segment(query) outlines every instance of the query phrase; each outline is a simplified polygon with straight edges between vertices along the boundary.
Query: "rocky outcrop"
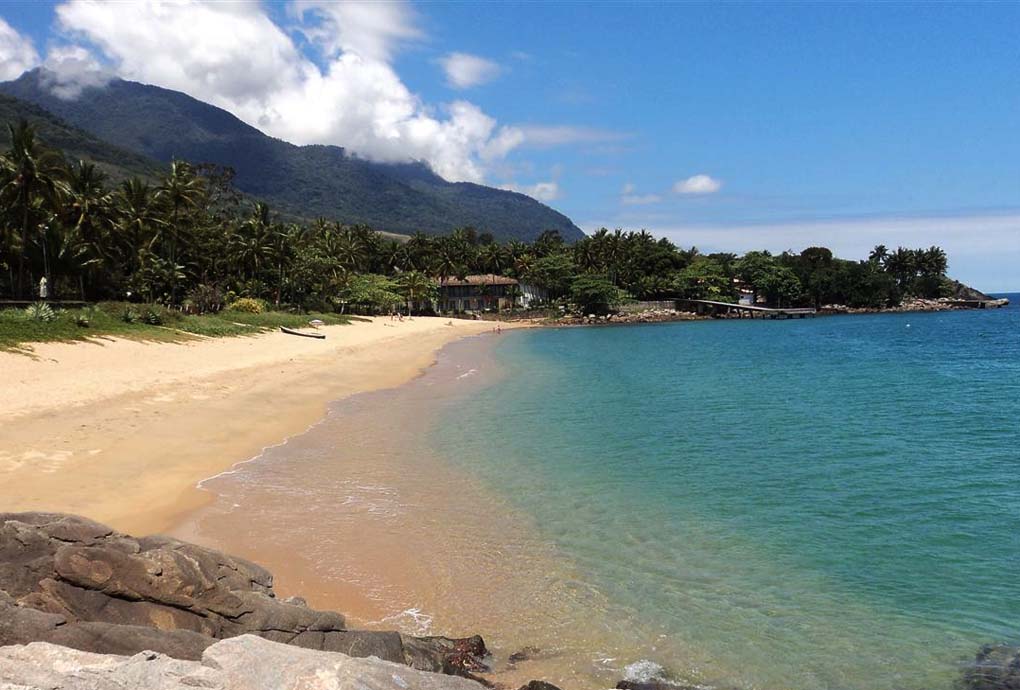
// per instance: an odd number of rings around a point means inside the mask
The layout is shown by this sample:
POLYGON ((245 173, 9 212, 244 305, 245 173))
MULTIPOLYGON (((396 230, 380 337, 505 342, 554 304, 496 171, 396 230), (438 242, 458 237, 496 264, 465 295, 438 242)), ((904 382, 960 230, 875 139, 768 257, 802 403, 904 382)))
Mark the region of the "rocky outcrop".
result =
POLYGON ((1008 306, 1009 299, 996 299, 982 295, 983 299, 947 298, 906 298, 898 306, 882 307, 851 307, 840 304, 830 304, 822 305, 819 310, 819 314, 855 314, 878 313, 933 312, 999 308, 1008 306))
POLYGON ((963 676, 962 685, 965 690, 1020 690, 1020 648, 1003 645, 985 645, 977 654, 973 665, 966 669, 963 676))
POLYGON ((175 659, 198 660, 219 640, 250 634, 271 641, 313 650, 342 653, 355 658, 372 656, 424 670, 465 676, 484 669, 485 645, 481 638, 410 637, 397 632, 349 630, 341 613, 313 610, 297 598, 281 601, 274 596, 272 574, 254 563, 164 536, 132 537, 81 517, 47 513, 0 514, 0 646, 43 641, 91 652, 130 655, 149 650, 175 659))
POLYGON ((303 649, 270 641, 253 635, 244 635, 216 642, 206 648, 199 660, 183 660, 152 652, 142 652, 131 656, 97 654, 41 642, 0 648, 0 687, 11 687, 20 690, 122 690, 129 688, 152 690, 193 690, 198 687, 213 690, 482 690, 482 686, 471 680, 425 672, 377 659, 354 658, 344 654, 303 649))
POLYGON ((584 315, 565 315, 555 320, 556 325, 598 325, 621 324, 660 323, 681 321, 708 320, 710 316, 672 309, 656 309, 630 311, 601 315, 592 314, 584 315))

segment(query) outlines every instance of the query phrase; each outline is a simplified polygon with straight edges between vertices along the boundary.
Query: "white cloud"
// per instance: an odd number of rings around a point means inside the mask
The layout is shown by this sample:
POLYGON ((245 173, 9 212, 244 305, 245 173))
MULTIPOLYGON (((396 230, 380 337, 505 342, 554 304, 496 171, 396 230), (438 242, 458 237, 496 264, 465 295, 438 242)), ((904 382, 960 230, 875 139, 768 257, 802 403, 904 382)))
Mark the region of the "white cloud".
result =
MULTIPOLYGON (((389 61, 404 43, 423 37, 411 7, 403 2, 374 3, 297 0, 288 7, 294 31, 303 35, 322 56, 318 64, 304 55, 289 34, 269 18, 259 3, 216 2, 212 0, 142 0, 130 3, 107 3, 94 0, 68 0, 56 8, 59 25, 67 36, 95 48, 118 76, 184 92, 224 109, 271 135, 298 144, 337 144, 366 157, 383 161, 425 160, 445 179, 483 182, 488 171, 515 149, 529 145, 541 147, 605 139, 613 134, 591 129, 567 127, 518 127, 502 125, 471 102, 460 100, 438 106, 429 105, 406 87, 389 61)), ((62 58, 66 83, 58 84, 68 96, 95 72, 86 70, 87 57, 77 52, 62 58)), ((558 192, 545 188, 536 192, 548 196, 558 192)))
POLYGON ((662 201, 662 197, 657 194, 636 194, 637 189, 635 184, 629 182, 624 184, 621 190, 621 195, 620 200, 622 204, 630 206, 654 204, 662 201))
POLYGON ((645 205, 657 203, 661 201, 662 197, 656 194, 645 194, 641 195, 633 194, 625 194, 621 196, 621 203, 625 205, 645 205))
POLYGON ((557 181, 548 181, 546 182, 541 182, 531 185, 519 185, 515 182, 511 182, 500 186, 500 188, 522 193, 544 202, 549 202, 558 199, 561 191, 557 181))
POLYGON ((39 56, 30 39, 21 35, 0 16, 0 82, 18 78, 26 71, 36 67, 40 61, 39 56))
POLYGON ((580 143, 602 143, 616 141, 627 138, 626 134, 609 130, 587 127, 548 125, 522 125, 515 128, 522 133, 524 143, 532 147, 541 148, 580 143))
POLYGON ((180 91, 223 108, 269 134, 297 144, 324 143, 340 145, 363 156, 382 161, 426 160, 441 176, 453 180, 483 181, 490 161, 501 159, 526 140, 523 130, 500 125, 474 104, 459 100, 434 108, 408 89, 388 61, 403 42, 420 37, 411 9, 404 3, 332 3, 302 0, 291 5, 290 16, 300 24, 296 27, 322 54, 322 67, 303 55, 290 36, 267 16, 260 4, 189 0, 106 3, 89 0, 68 0, 56 8, 59 25, 68 36, 96 47, 119 76, 180 91))
POLYGON ((370 60, 389 61, 401 43, 422 37, 422 32, 415 24, 415 18, 411 6, 400 0, 385 2, 341 2, 322 0, 297 0, 289 6, 290 14, 301 20, 311 20, 318 23, 302 27, 304 33, 323 47, 328 55, 334 56, 340 53, 354 53, 370 60))
POLYGON ((453 52, 439 59, 439 63, 442 67, 445 73, 448 85, 457 89, 466 89, 486 83, 496 78, 501 73, 501 67, 495 62, 478 56, 465 53, 453 52))
POLYGON ((42 82, 56 97, 68 100, 76 99, 85 88, 104 86, 113 76, 87 50, 79 46, 62 46, 49 49, 44 65, 46 69, 42 74, 42 82))
POLYGON ((699 174, 690 177, 684 180, 677 181, 673 186, 673 192, 677 194, 690 195, 702 195, 715 193, 721 189, 722 183, 718 180, 704 174, 699 174))

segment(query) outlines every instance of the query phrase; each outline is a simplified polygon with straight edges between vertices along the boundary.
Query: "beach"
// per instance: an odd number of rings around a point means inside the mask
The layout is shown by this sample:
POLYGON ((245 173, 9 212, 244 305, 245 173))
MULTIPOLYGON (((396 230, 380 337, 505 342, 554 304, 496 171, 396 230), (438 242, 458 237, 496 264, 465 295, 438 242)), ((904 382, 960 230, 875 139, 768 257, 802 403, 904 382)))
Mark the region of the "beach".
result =
POLYGON ((81 514, 134 534, 157 532, 249 559, 273 572, 278 597, 299 596, 315 609, 341 611, 353 628, 458 637, 480 633, 491 651, 489 680, 515 688, 536 677, 575 690, 611 687, 620 680, 666 680, 712 688, 949 688, 980 645, 1012 634, 1013 573, 1015 502, 990 500, 1013 472, 1015 310, 772 321, 726 321, 605 328, 535 329, 495 336, 492 322, 382 319, 325 329, 325 342, 274 334, 176 344, 111 343, 37 346, 36 358, 3 354, 2 497, 5 510, 56 510, 81 514), (1006 548, 996 561, 956 527, 962 521, 1006 548), (981 393, 963 414, 956 406, 974 391, 981 393), (823 445, 801 431, 809 426, 827 440, 823 445))
POLYGON ((81 514, 134 534, 165 531, 209 500, 209 494, 196 488, 197 483, 303 431, 323 417, 327 403, 356 393, 397 386, 413 378, 432 363, 439 347, 460 337, 492 331, 492 323, 422 317, 398 321, 385 317, 324 328, 325 340, 296 337, 277 332, 248 337, 190 340, 178 343, 151 343, 120 339, 100 339, 83 343, 34 344, 31 356, 0 351, 0 478, 0 503, 6 511, 47 510, 81 514))

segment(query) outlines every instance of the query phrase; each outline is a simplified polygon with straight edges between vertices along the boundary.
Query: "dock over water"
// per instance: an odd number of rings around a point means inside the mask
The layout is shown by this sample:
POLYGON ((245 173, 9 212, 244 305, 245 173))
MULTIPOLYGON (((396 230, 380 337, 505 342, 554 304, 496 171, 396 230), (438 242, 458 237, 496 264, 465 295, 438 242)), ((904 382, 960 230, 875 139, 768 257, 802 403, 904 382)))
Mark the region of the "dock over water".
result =
POLYGON ((817 314, 817 310, 813 308, 773 308, 754 305, 705 300, 689 299, 676 299, 677 307, 701 314, 707 314, 718 316, 736 314, 738 318, 759 318, 782 319, 812 317, 817 314))

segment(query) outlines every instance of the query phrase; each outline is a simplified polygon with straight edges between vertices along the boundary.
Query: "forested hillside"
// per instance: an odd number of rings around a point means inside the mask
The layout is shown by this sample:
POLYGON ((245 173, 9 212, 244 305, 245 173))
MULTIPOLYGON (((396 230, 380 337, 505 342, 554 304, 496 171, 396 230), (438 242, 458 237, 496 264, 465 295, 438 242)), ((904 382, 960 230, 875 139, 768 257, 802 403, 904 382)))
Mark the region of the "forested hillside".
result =
MULTIPOLYGON (((556 230, 570 242, 584 235, 566 216, 525 195, 475 184, 447 182, 421 163, 383 164, 359 158, 337 146, 296 146, 268 136, 225 111, 175 91, 117 79, 100 88, 88 88, 75 100, 59 99, 48 90, 38 69, 16 80, 0 84, 0 91, 37 105, 98 138, 165 163, 177 158, 194 163, 214 163, 235 169, 234 185, 243 193, 265 200, 283 214, 308 219, 322 217, 390 232, 444 234, 460 227, 472 227, 501 239, 533 240, 545 230, 556 230)), ((54 145, 73 153, 73 147, 52 140, 54 145)), ((51 141, 45 130, 39 129, 41 139, 51 141)))

